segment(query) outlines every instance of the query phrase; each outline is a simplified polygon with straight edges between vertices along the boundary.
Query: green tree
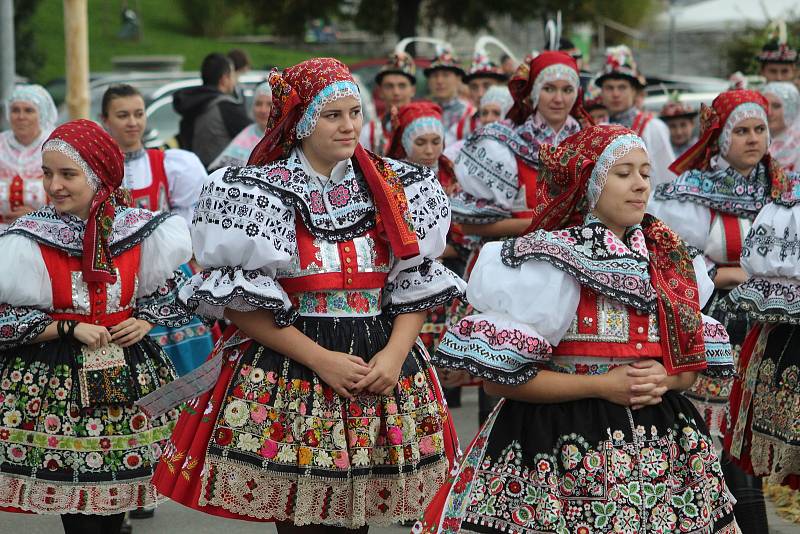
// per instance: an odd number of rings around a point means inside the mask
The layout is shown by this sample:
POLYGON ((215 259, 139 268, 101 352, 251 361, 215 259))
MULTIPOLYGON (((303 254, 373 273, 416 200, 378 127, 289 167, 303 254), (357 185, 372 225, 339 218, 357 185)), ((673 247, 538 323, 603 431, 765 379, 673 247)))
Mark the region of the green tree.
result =
POLYGON ((35 79, 45 61, 45 54, 37 44, 33 16, 41 0, 14 0, 14 28, 15 60, 17 73, 31 79, 35 79))
MULTIPOLYGON (((766 28, 750 28, 733 33, 731 39, 723 48, 728 60, 729 72, 739 71, 749 74, 758 73, 760 66, 756 58, 763 45, 772 37, 766 28)), ((800 20, 787 22, 787 33, 790 46, 796 47, 798 43, 790 38, 800 33, 800 20)))

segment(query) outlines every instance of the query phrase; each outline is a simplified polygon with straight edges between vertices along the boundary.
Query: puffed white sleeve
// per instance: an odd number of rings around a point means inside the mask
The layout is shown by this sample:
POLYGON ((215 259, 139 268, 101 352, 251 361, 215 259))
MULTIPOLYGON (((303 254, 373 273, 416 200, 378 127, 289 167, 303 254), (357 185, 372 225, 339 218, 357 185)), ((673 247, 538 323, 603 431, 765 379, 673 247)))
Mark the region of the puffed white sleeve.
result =
POLYGON ((290 300, 275 278, 277 270, 288 265, 296 247, 294 224, 294 211, 273 194, 256 185, 250 185, 239 179, 239 172, 247 168, 223 168, 212 173, 203 187, 195 213, 191 234, 195 258, 203 270, 195 275, 180 289, 179 299, 198 315, 210 318, 222 318, 226 308, 244 311, 263 309, 276 312, 276 319, 290 308, 290 300))
POLYGON ((510 217, 511 208, 519 191, 517 163, 514 155, 509 148, 493 138, 473 134, 464 144, 456 157, 454 168, 457 180, 463 192, 453 198, 453 217, 456 222, 463 223, 483 224, 510 217))
POLYGON ((414 166, 387 159, 404 179, 404 187, 420 251, 419 255, 408 259, 396 259, 387 281, 384 303, 390 315, 427 310, 463 296, 467 283, 443 265, 438 259, 445 250, 450 222, 450 213, 448 199, 438 180, 430 169, 414 166))
POLYGON ((467 298, 479 313, 464 318, 459 322, 449 327, 433 359, 438 366, 467 370, 472 374, 497 383, 516 385, 530 381, 551 358, 552 348, 560 342, 574 319, 580 296, 580 285, 573 277, 545 262, 530 259, 517 267, 510 267, 504 264, 501 257, 502 242, 490 242, 483 247, 470 277, 467 289, 467 298))
POLYGON ((193 210, 198 200, 203 184, 207 178, 207 173, 200 159, 192 152, 179 149, 170 149, 165 151, 164 158, 164 165, 169 187, 169 197, 171 211, 183 217, 187 224, 191 224, 193 210))
POLYGON ((800 202, 790 205, 770 203, 760 210, 745 241, 741 257, 741 267, 751 276, 748 280, 731 291, 727 298, 740 310, 746 312, 754 319, 761 322, 800 324, 800 202))
POLYGON ((52 285, 37 243, 23 236, 12 234, 0 235, 0 272, 5 274, 0 279, 0 349, 6 349, 32 342, 52 321, 46 311, 52 309, 52 285), (11 274, 18 273, 17 277, 11 274))

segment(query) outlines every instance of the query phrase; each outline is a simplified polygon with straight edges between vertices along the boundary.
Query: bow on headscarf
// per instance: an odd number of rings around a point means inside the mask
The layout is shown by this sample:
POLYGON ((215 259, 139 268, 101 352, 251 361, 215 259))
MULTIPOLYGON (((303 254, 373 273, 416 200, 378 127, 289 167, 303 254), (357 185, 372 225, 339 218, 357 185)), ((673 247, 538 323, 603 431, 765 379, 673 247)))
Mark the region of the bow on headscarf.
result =
MULTIPOLYGON (((281 76, 275 69, 270 73, 269 80, 273 96, 273 108, 264 136, 251 153, 248 164, 261 166, 288 156, 291 150, 304 138, 312 134, 322 109, 330 102, 350 96, 360 99, 359 89, 347 67, 338 60, 330 58, 315 58, 287 68, 281 76)), ((377 208, 378 224, 385 233, 396 257, 405 258, 419 255, 419 248, 403 186, 400 179, 387 162, 357 145, 353 156, 365 179, 377 208)))
POLYGON ((506 117, 512 120, 517 125, 523 124, 527 118, 536 111, 540 92, 545 83, 557 80, 566 80, 574 87, 576 97, 570 112, 574 117, 589 120, 588 124, 593 124, 591 117, 584 111, 581 104, 582 99, 579 73, 575 59, 561 51, 545 51, 534 58, 523 62, 517 69, 508 84, 509 89, 514 100, 514 104, 506 117))
POLYGON ((84 282, 113 283, 116 279, 116 273, 109 246, 116 206, 129 204, 129 200, 124 191, 119 189, 124 175, 124 157, 119 147, 112 137, 93 121, 80 119, 63 124, 56 128, 43 145, 42 152, 53 151, 61 153, 77 164, 84 173, 89 184, 95 192, 91 204, 83 241, 82 270, 84 282))
MULTIPOLYGON (((634 149, 646 150, 644 143, 633 131, 619 125, 596 125, 570 136, 557 147, 542 145, 539 152, 540 172, 536 193, 537 202, 529 232, 541 229, 551 231, 581 224, 584 216, 594 208, 613 165, 634 149)), ((658 297, 657 309, 664 366, 670 374, 703 369, 706 365, 697 286, 690 255, 676 234, 660 221, 647 214, 641 224, 650 255, 649 270, 650 281, 658 297)))
MULTIPOLYGON (((730 145, 730 135, 736 124, 748 118, 760 118, 766 126, 769 103, 762 94, 751 90, 738 89, 723 92, 716 97, 710 107, 701 104, 700 119, 700 135, 698 141, 680 157, 670 165, 670 170, 678 175, 692 169, 709 170, 712 157, 720 153, 724 158, 730 145)), ((766 152, 761 161, 766 167, 771 183, 771 196, 774 200, 791 193, 791 184, 781 166, 766 152)))
MULTIPOLYGON (((442 111, 439 105, 429 101, 417 101, 402 106, 392 114, 392 134, 388 144, 386 156, 390 158, 404 160, 408 159, 413 142, 417 137, 431 133, 439 134, 444 144, 444 127, 442 121, 442 111)), ((452 164, 448 158, 441 153, 438 159, 438 167, 439 179, 445 189, 451 188, 455 182, 455 177, 452 164)))

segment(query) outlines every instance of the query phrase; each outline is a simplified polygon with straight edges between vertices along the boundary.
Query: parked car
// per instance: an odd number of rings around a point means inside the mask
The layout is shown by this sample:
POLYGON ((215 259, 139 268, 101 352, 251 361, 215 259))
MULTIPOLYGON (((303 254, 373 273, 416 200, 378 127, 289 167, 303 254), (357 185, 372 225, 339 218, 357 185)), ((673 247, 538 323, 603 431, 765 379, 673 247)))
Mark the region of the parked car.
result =
MULTIPOLYGON (((710 106, 712 102, 719 92, 698 92, 694 93, 680 93, 680 101, 685 104, 689 105, 698 111, 701 103, 710 106)), ((669 95, 663 93, 647 96, 644 101, 644 109, 658 115, 663 107, 669 100, 669 95)))

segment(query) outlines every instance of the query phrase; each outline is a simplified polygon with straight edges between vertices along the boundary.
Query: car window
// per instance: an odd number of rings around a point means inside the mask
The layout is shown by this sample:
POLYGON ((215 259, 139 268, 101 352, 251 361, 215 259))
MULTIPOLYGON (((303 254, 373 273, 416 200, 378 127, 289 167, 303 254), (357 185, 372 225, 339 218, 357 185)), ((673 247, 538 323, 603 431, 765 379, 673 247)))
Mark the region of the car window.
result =
POLYGON ((168 144, 178 134, 180 122, 180 117, 174 109, 172 105, 172 97, 171 95, 158 100, 150 105, 147 109, 147 127, 144 138, 145 145, 149 148, 154 148, 161 147, 168 144))

